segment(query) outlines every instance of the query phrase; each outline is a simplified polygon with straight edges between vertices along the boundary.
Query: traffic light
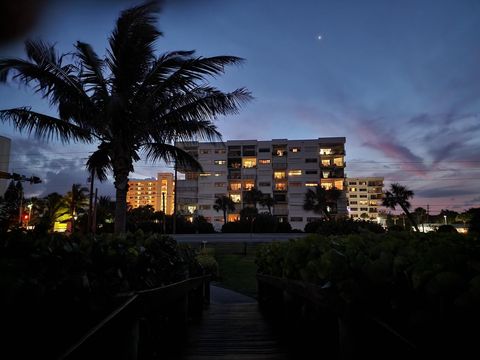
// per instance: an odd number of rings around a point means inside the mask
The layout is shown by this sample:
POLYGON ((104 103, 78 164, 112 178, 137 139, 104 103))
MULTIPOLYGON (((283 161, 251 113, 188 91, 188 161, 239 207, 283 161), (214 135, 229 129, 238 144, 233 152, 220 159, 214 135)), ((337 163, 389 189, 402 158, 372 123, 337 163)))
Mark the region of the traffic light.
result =
POLYGON ((29 218, 29 215, 28 214, 24 214, 23 218, 26 222, 29 218))

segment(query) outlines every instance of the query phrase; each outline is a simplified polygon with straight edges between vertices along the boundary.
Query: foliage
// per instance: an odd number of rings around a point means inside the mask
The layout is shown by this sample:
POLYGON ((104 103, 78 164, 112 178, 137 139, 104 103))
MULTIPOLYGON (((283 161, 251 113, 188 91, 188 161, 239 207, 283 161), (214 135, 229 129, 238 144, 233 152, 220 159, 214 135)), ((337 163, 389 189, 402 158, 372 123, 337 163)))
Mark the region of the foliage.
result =
POLYGON ((339 235, 356 234, 364 232, 382 233, 385 232, 382 226, 376 223, 370 221, 347 219, 338 219, 336 220, 319 220, 310 222, 305 225, 304 231, 307 233, 318 233, 324 235, 339 235))
POLYGON ((226 224, 228 219, 227 217, 227 213, 235 210, 235 204, 232 199, 228 196, 224 195, 216 198, 214 205, 213 204, 213 209, 218 212, 221 211, 223 212, 224 222, 224 224, 226 224))
POLYGON ((174 51, 156 55, 156 42, 162 34, 156 27, 156 15, 160 8, 155 0, 130 8, 121 13, 110 36, 105 58, 100 58, 91 45, 78 41, 73 52, 61 55, 57 53, 54 45, 39 41, 28 40, 25 44, 27 60, 13 58, 0 60, 0 81, 6 81, 11 78, 31 87, 58 111, 58 117, 42 114, 25 107, 0 110, 0 121, 11 123, 16 129, 46 140, 57 138, 64 142, 79 141, 98 144, 98 148, 87 161, 87 168, 101 180, 105 180, 107 171, 112 171, 116 190, 115 232, 124 232, 126 224, 128 177, 134 169, 134 163, 143 155, 149 160, 175 161, 178 166, 199 169, 200 165, 190 154, 175 146, 176 141, 188 141, 194 139, 219 140, 220 135, 212 121, 220 116, 237 113, 241 105, 251 99, 250 93, 243 87, 227 94, 212 86, 208 80, 224 73, 225 66, 240 64, 242 59, 231 56, 196 57, 193 51, 174 51), (72 63, 66 63, 66 59, 72 59, 72 63))
POLYGON ((474 323, 480 316, 478 305, 480 301, 480 244, 474 239, 451 233, 447 234, 436 233, 417 234, 405 232, 381 234, 366 233, 343 236, 325 236, 317 235, 282 243, 262 244, 257 253, 258 272, 308 282, 334 290, 337 295, 335 307, 339 312, 349 308, 358 308, 384 319, 407 332, 414 337, 435 331, 445 331, 445 324, 453 325, 474 323))
POLYGON ((303 209, 307 211, 312 211, 317 214, 321 215, 329 220, 333 219, 331 215, 336 212, 337 205, 337 201, 341 194, 340 190, 335 188, 327 190, 320 186, 316 186, 314 189, 309 188, 305 194, 304 200, 303 209))
POLYGON ((391 183, 390 190, 385 192, 383 200, 383 206, 395 210, 396 206, 400 206, 403 211, 417 232, 419 232, 418 226, 413 216, 409 211, 411 204, 409 201, 414 195, 414 192, 409 189, 405 186, 401 185, 397 183, 391 183))
POLYGON ((12 180, 9 184, 7 188, 3 198, 0 198, 0 231, 6 231, 8 228, 18 224, 19 208, 20 204, 20 200, 23 194, 23 188, 21 182, 16 183, 12 180))
POLYGON ((438 227, 437 232, 444 233, 457 233, 457 231, 455 227, 451 225, 442 225, 438 227))
POLYGON ((279 222, 277 218, 267 213, 258 213, 255 208, 249 207, 245 207, 240 214, 241 216, 239 221, 230 222, 222 226, 222 233, 249 233, 251 232, 256 233, 283 233, 291 231, 291 226, 287 221, 279 222))
POLYGON ((207 249, 202 249, 196 258, 201 267, 204 274, 208 274, 212 276, 212 279, 217 279, 219 275, 219 266, 217 261, 213 255, 207 251, 204 251, 207 249))

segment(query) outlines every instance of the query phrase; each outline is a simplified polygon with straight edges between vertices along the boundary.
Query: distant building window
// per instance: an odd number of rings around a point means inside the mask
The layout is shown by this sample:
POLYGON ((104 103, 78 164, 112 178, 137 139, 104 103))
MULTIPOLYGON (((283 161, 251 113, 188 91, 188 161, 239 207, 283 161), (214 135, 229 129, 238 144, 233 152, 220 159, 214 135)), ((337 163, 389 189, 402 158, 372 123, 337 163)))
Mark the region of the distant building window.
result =
POLYGON ((305 174, 308 175, 318 174, 318 171, 316 170, 307 170, 306 169, 305 174))
POLYGON ((290 150, 292 153, 297 153, 301 151, 301 148, 299 147, 291 147, 290 150))
POLYGON ((239 194, 231 194, 229 195, 232 201, 236 203, 240 203, 241 201, 241 195, 239 194))
POLYGON ((226 160, 214 160, 214 164, 217 165, 224 165, 226 164, 226 160))
POLYGON ((358 197, 363 198, 367 198, 367 195, 361 195, 358 197))
POLYGON ((350 201, 350 204, 353 205, 357 205, 358 202, 356 201, 350 201))
POLYGON ((270 187, 271 185, 271 183, 269 182, 259 182, 259 186, 262 187, 270 187))
POLYGON ((301 222, 303 221, 303 217, 291 217, 290 220, 292 222, 301 222))
POLYGON ((264 152, 262 153, 269 152, 270 152, 270 148, 260 148, 259 147, 258 152, 264 152))
POLYGON ((332 153, 332 149, 330 148, 321 148, 319 152, 320 155, 330 155, 332 153))
POLYGON ((310 183, 309 182, 305 183, 305 186, 308 187, 314 187, 318 186, 318 183, 310 183))
POLYGON ((260 165, 267 165, 271 163, 271 160, 269 159, 259 159, 258 161, 260 165))
POLYGON ((349 185, 357 185, 357 182, 349 182, 349 185))
POLYGON ((202 173, 201 172, 200 177, 207 177, 211 176, 211 173, 202 173))
POLYGON ((224 149, 215 149, 214 152, 216 154, 225 154, 226 152, 226 150, 224 149))
POLYGON ((211 205, 199 205, 199 210, 209 210, 211 207, 211 205))
POLYGON ((215 187, 223 187, 227 184, 225 182, 215 182, 215 187))
MULTIPOLYGON (((343 157, 335 157, 334 160, 334 165, 339 166, 344 166, 344 164, 343 157)), ((365 184, 366 186, 366 183, 365 184)))
POLYGON ((358 188, 354 187, 352 187, 348 190, 351 192, 355 192, 358 191, 358 188))
POLYGON ((274 194, 274 200, 277 202, 285 202, 286 200, 286 195, 282 194, 274 194))
POLYGON ((298 176, 302 175, 302 170, 290 170, 288 173, 289 176, 298 176))
POLYGON ((246 182, 244 185, 244 189, 248 191, 249 190, 250 190, 255 187, 255 184, 252 182, 246 182))
POLYGON ((365 188, 359 188, 359 191, 361 192, 365 192, 368 190, 365 188))
POLYGON ((321 160, 321 162, 322 166, 330 166, 330 159, 325 159, 321 160))
POLYGON ((200 154, 209 154, 210 151, 206 149, 201 149, 200 152, 200 154))
POLYGON ((256 158, 243 158, 242 163, 244 168, 255 168, 256 166, 256 158))
POLYGON ((276 183, 275 186, 275 190, 279 191, 283 191, 287 190, 287 184, 284 182, 279 182, 281 183, 276 183))
POLYGON ((230 183, 230 190, 236 191, 241 190, 241 183, 230 183))
POLYGON ((306 158, 305 161, 307 163, 317 163, 317 158, 306 158))
POLYGON ((300 187, 302 186, 302 182, 290 182, 289 185, 291 187, 300 187))
POLYGON ((274 179, 284 179, 286 178, 286 174, 285 171, 274 171, 274 179))
POLYGON ((351 208, 351 211, 358 211, 358 208, 354 207, 356 208, 351 208))
POLYGON ((357 195, 351 194, 350 193, 350 198, 357 198, 357 195))

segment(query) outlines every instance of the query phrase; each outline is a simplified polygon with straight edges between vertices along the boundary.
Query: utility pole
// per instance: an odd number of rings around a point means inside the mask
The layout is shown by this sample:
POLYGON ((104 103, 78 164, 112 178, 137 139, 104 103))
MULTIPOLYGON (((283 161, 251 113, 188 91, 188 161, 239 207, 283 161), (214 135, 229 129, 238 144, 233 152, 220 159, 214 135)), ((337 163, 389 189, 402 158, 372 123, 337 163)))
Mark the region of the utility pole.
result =
POLYGON ((91 170, 90 179, 90 185, 89 200, 88 219, 87 232, 89 232, 92 230, 92 226, 93 206, 93 196, 94 176, 94 169, 91 170))
POLYGON ((166 212, 165 201, 165 192, 162 192, 162 199, 163 217, 163 233, 166 234, 166 217, 165 210, 166 212))
POLYGON ((97 209, 98 189, 97 187, 95 190, 94 204, 93 208, 92 225, 91 231, 95 236, 96 230, 97 213, 97 209))
POLYGON ((176 234, 176 222, 177 202, 177 162, 175 158, 174 173, 174 201, 173 214, 172 233, 175 234, 176 234))

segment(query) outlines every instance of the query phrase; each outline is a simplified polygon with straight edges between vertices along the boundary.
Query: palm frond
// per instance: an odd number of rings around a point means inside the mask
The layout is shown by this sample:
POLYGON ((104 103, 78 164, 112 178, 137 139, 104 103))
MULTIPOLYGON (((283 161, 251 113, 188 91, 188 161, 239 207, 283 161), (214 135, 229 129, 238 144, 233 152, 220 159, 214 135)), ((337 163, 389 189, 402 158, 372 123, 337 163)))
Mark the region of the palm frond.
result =
POLYGON ((86 92, 93 92, 92 98, 97 101, 106 101, 108 94, 106 81, 103 75, 103 71, 105 64, 104 60, 100 59, 93 49, 89 44, 78 41, 76 45, 77 52, 76 54, 81 61, 81 71, 79 76, 86 88, 86 92))
POLYGON ((105 145, 100 145, 98 149, 90 155, 86 163, 86 167, 90 174, 93 172, 94 176, 98 178, 102 182, 107 180, 107 176, 108 172, 112 170, 112 165, 110 153, 108 149, 105 145))
POLYGON ((153 44, 162 33, 155 28, 155 15, 159 10, 159 6, 157 1, 151 1, 139 6, 136 6, 123 11, 118 19, 115 27, 109 40, 110 49, 108 50, 107 63, 113 76, 112 83, 114 92, 125 94, 132 94, 133 90, 144 77, 150 67, 149 65, 154 59, 153 48, 153 44))
POLYGON ((162 160, 168 163, 175 162, 176 166, 188 169, 191 171, 202 171, 202 168, 198 161, 191 155, 187 152, 175 146, 163 143, 146 143, 143 147, 147 160, 155 161, 162 160))
POLYGON ((21 132, 24 131, 28 134, 33 134, 36 138, 44 140, 58 139, 64 143, 71 141, 77 141, 92 142, 92 134, 87 130, 76 125, 60 119, 46 115, 31 111, 29 107, 23 107, 21 108, 17 108, 2 110, 0 110, 0 121, 12 124, 15 128, 21 132))

